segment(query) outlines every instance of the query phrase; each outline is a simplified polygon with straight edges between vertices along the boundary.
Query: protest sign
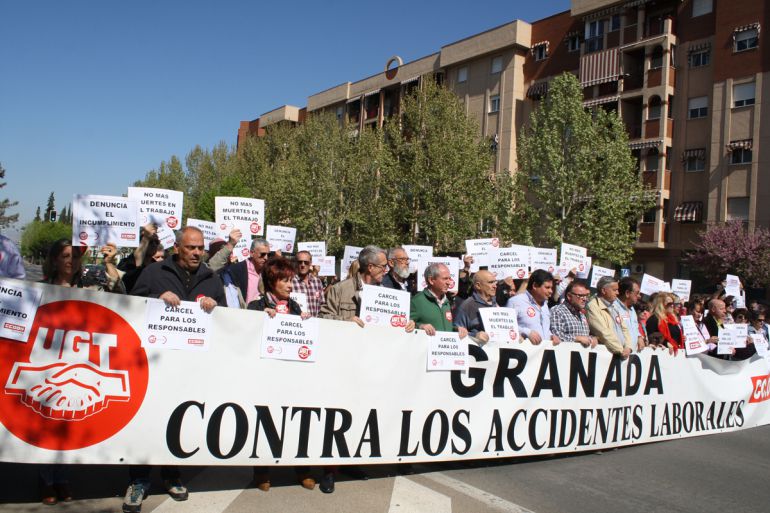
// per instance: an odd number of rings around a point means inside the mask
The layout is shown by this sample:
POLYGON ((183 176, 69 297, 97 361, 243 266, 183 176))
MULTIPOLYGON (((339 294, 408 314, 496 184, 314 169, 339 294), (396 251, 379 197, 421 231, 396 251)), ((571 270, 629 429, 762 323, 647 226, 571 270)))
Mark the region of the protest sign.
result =
POLYGON ((357 259, 360 252, 363 248, 359 247, 351 246, 346 245, 344 249, 343 259, 341 263, 340 274, 340 280, 346 279, 348 274, 349 269, 353 261, 357 259))
POLYGON ((293 252, 296 235, 296 228, 283 226, 267 225, 266 230, 266 239, 268 242, 271 251, 279 251, 289 253, 293 252))
POLYGON ((468 351, 468 345, 460 339, 458 334, 454 332, 443 332, 439 331, 433 336, 422 335, 428 339, 428 349, 426 367, 428 371, 449 371, 458 370, 463 372, 467 371, 469 358, 468 351))
POLYGON ((499 240, 496 238, 486 238, 484 239, 473 239, 465 241, 466 249, 467 254, 473 257, 473 261, 470 267, 470 272, 473 273, 477 272, 481 266, 489 266, 488 255, 490 249, 499 247, 499 240))
POLYGON ((168 228, 165 224, 158 225, 156 234, 158 238, 163 249, 168 249, 172 248, 175 244, 176 240, 176 233, 172 229, 168 228))
POLYGON ((307 294, 300 292, 291 292, 289 297, 299 305, 302 312, 308 312, 308 301, 307 294))
POLYGON ((499 281, 510 276, 515 279, 525 279, 529 277, 529 248, 526 246, 515 245, 508 248, 490 248, 488 255, 488 270, 494 274, 499 281))
POLYGON ((422 291, 427 285, 423 274, 428 266, 433 263, 442 263, 448 267, 451 276, 449 292, 458 292, 459 279, 460 261, 458 258, 446 257, 431 257, 431 258, 419 260, 417 267, 417 283, 418 291, 422 291))
POLYGON ((557 260, 557 250, 554 248, 540 248, 530 247, 530 272, 540 269, 545 270, 553 274, 556 272, 557 260))
POLYGON ((691 286, 691 280, 679 279, 673 279, 671 283, 671 291, 679 297, 683 301, 688 301, 690 296, 691 286))
POLYGON ((250 258, 251 252, 251 248, 252 240, 250 236, 246 236, 241 238, 233 249, 232 254, 236 256, 237 260, 240 262, 244 261, 250 258))
POLYGON ((643 276, 640 288, 640 291, 642 294, 651 295, 664 290, 664 284, 663 280, 661 280, 645 273, 643 276))
POLYGON ((313 265, 320 265, 316 260, 318 258, 322 258, 326 256, 326 241, 315 241, 311 242, 297 242, 297 253, 304 251, 309 252, 313 259, 312 261, 313 265))
POLYGON ((606 276, 615 277, 615 270, 613 269, 605 268, 600 266, 594 265, 592 268, 591 280, 590 285, 591 288, 596 288, 598 282, 601 277, 606 276))
POLYGON ((750 334, 749 336, 753 344, 758 355, 762 357, 768 357, 768 341, 763 335, 754 333, 756 334, 750 334))
POLYGON ((411 274, 417 271, 417 263, 420 259, 433 257, 433 247, 424 245, 403 245, 402 247, 410 259, 409 268, 411 274))
POLYGON ((183 301, 177 306, 168 305, 161 299, 148 298, 147 301, 145 334, 142 340, 142 347, 156 349, 207 351, 209 349, 211 334, 211 313, 205 312, 197 302, 183 301))
POLYGON ((261 358, 307 362, 313 362, 317 361, 317 356, 319 338, 318 319, 313 317, 303 321, 299 315, 277 314, 271 319, 268 315, 264 323, 260 352, 261 358))
POLYGON ((73 228, 72 244, 77 247, 82 246, 101 246, 112 242, 119 247, 137 247, 139 242, 139 209, 137 201, 122 197, 91 195, 80 195, 76 194, 73 198, 72 213, 73 217, 72 230, 73 228))
POLYGON ((687 356, 702 353, 708 350, 707 343, 697 326, 692 315, 686 315, 681 317, 682 332, 684 336, 684 344, 687 356))
POLYGON ((488 334, 490 343, 504 344, 508 344, 519 341, 520 334, 519 332, 516 312, 514 308, 498 307, 481 307, 479 311, 485 331, 488 334))
POLYGON ((336 256, 325 256, 321 258, 314 258, 314 265, 318 265, 320 269, 319 268, 318 277, 327 276, 336 276, 336 256))
POLYGON ((18 281, 11 279, 0 279, 0 337, 23 342, 27 342, 37 309, 40 302, 42 293, 40 289, 28 287, 24 281, 18 281))
MULTIPOLYGON (((214 240, 220 236, 214 222, 197 219, 189 218, 187 220, 187 226, 195 227, 201 230, 204 236, 204 246, 207 251, 209 248, 209 244, 214 240)), ((223 237, 224 240, 228 240, 228 237, 223 237)))
POLYGON ((218 230, 219 236, 226 239, 231 231, 236 228, 241 230, 243 236, 249 238, 253 236, 262 235, 264 231, 264 200, 258 199, 235 197, 218 197, 215 197, 215 222, 218 230))
POLYGON ((747 330, 748 326, 743 324, 727 324, 719 329, 718 335, 719 339, 718 348, 718 354, 731 354, 733 349, 745 348, 747 344, 748 332, 747 330))
POLYGON ((409 292, 378 286, 364 284, 360 294, 361 305, 359 318, 367 324, 405 328, 409 318, 411 296, 409 292))
POLYGON ((575 269, 578 273, 585 269, 585 260, 587 256, 587 250, 586 248, 566 243, 562 243, 560 253, 560 265, 569 268, 570 270, 575 269))
POLYGON ((584 280, 588 278, 590 271, 592 267, 592 257, 586 256, 582 264, 577 267, 576 277, 584 280))
POLYGON ((173 190, 141 187, 128 187, 128 198, 138 201, 140 212, 140 222, 142 227, 152 222, 159 227, 164 226, 171 230, 175 230, 180 229, 183 212, 183 199, 184 195, 182 192, 173 190))

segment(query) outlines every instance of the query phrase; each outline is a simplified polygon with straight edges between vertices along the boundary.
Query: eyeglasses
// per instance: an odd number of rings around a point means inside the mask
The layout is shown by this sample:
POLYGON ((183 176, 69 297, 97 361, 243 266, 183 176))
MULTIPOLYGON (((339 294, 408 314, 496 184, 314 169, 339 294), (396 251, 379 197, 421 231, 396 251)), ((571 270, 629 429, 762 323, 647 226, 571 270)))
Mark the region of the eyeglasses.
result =
POLYGON ((265 258, 267 257, 269 253, 267 252, 262 252, 258 253, 254 253, 254 255, 260 258, 265 258))
POLYGON ((759 319, 755 319, 754 322, 757 323, 763 323, 765 322, 765 318, 761 318, 759 319))
POLYGON ((570 292, 570 294, 579 299, 587 299, 590 295, 590 293, 583 294, 579 294, 572 292, 570 292))
POLYGON ((369 264, 369 265, 387 270, 389 268, 388 264, 369 264))
POLYGON ((675 306, 673 302, 670 303, 665 303, 665 307, 667 308, 675 306))
POLYGON ((296 261, 298 265, 311 265, 311 261, 302 260, 298 260, 296 261))
POLYGON ((406 263, 410 262, 410 258, 408 257, 400 257, 396 258, 391 259, 397 261, 402 262, 406 262, 406 263))

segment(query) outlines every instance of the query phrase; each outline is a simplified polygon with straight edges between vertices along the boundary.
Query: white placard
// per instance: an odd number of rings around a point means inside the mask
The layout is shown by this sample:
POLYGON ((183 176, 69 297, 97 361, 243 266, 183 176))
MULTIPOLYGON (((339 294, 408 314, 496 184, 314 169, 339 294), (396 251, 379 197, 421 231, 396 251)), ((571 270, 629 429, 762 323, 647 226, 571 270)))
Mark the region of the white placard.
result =
POLYGON ((568 267, 570 270, 575 269, 579 272, 581 271, 580 267, 585 265, 585 260, 587 256, 587 250, 586 248, 566 243, 562 243, 560 253, 560 266, 568 267))
POLYGON ((684 341, 685 350, 687 355, 692 355, 702 353, 708 350, 707 344, 700 332, 694 320, 693 316, 689 315, 681 316, 681 324, 684 341))
POLYGON ((144 226, 150 223, 155 223, 158 227, 163 226, 172 230, 180 229, 183 212, 183 202, 184 194, 179 191, 164 189, 137 187, 128 187, 128 198, 136 200, 139 204, 141 225, 144 226))
POLYGON ((730 330, 734 331, 734 336, 736 343, 736 348, 743 348, 747 347, 748 331, 748 324, 738 324, 736 323, 725 326, 730 330))
POLYGON ((745 293, 742 289, 736 297, 735 295, 735 308, 746 308, 745 293))
POLYGON ((424 245, 403 245, 402 247, 410 259, 409 269, 411 274, 417 272, 417 263, 420 259, 433 257, 433 247, 424 245))
POLYGON ((480 266, 489 266, 488 254, 490 249, 500 247, 499 239, 495 238, 486 238, 484 239, 473 239, 465 241, 466 249, 466 254, 473 256, 473 262, 470 267, 470 272, 473 273, 478 272, 480 266))
POLYGON ((748 326, 741 324, 728 324, 719 329, 719 333, 718 354, 731 354, 733 348, 744 348, 746 347, 748 335, 747 330, 748 326))
POLYGON ((489 260, 488 270, 496 275, 496 279, 501 280, 510 277, 517 279, 525 279, 529 277, 529 248, 526 246, 515 245, 508 248, 493 248, 489 250, 488 258, 489 260))
POLYGON ((176 239, 176 235, 174 231, 166 226, 164 223, 158 226, 156 235, 158 236, 161 245, 163 249, 167 249, 171 248, 175 245, 176 239))
POLYGON ((349 269, 353 261, 357 259, 360 252, 363 248, 359 247, 351 246, 346 245, 344 249, 343 259, 341 263, 340 274, 340 280, 346 279, 348 274, 349 269))
POLYGON ((76 194, 73 198, 73 231, 72 242, 74 246, 102 246, 108 243, 113 243, 119 247, 137 247, 139 242, 139 209, 137 201, 122 197, 93 195, 80 195, 76 194))
POLYGON ((317 258, 322 258, 326 256, 326 241, 314 241, 310 242, 297 242, 297 253, 304 251, 308 252, 312 257, 312 263, 315 265, 319 265, 316 261, 317 258))
POLYGON ((251 237, 242 237, 233 249, 232 254, 236 256, 237 260, 240 262, 247 260, 250 256, 251 250, 251 237))
POLYGON ((427 371, 450 371, 455 370, 466 371, 468 367, 468 345, 462 341, 457 333, 451 332, 442 332, 438 331, 434 336, 428 336, 428 348, 426 365, 427 371))
POLYGON ((144 348, 180 350, 205 351, 209 350, 211 331, 211 314, 205 312, 197 302, 182 301, 179 306, 169 306, 161 299, 147 298, 145 333, 141 343, 144 348))
POLYGON ((41 301, 42 293, 40 289, 25 286, 25 282, 6 279, 0 279, 0 337, 27 343, 37 309, 41 301))
POLYGON ((267 225, 266 230, 266 239, 268 242, 271 251, 279 251, 289 253, 293 252, 296 235, 296 228, 290 227, 271 225, 267 225))
POLYGON ((679 297, 683 301, 688 301, 690 297, 691 285, 691 280, 679 279, 673 279, 671 283, 671 291, 679 297))
POLYGON ((517 319, 516 310, 512 308, 498 307, 481 307, 479 311, 485 331, 489 336, 489 341, 501 344, 509 344, 520 340, 520 334, 517 319))
POLYGON ((571 270, 569 267, 563 266, 557 266, 555 271, 554 273, 554 277, 559 279, 563 279, 567 278, 571 270))
MULTIPOLYGON (((214 222, 197 219, 189 218, 187 220, 187 226, 196 227, 202 231, 204 236, 204 246, 207 251, 211 242, 217 238, 219 238, 219 234, 214 222)), ((227 240, 228 236, 223 238, 227 240)))
POLYGON ((215 197, 215 221, 218 232, 220 236, 226 239, 231 231, 236 228, 240 229, 243 235, 247 237, 253 236, 262 235, 264 231, 264 200, 260 199, 233 197, 215 197))
POLYGON ((451 278, 449 290, 451 292, 458 292, 459 279, 460 261, 458 258, 446 257, 431 257, 431 258, 418 261, 417 270, 417 283, 418 291, 422 291, 427 285, 424 277, 424 273, 427 267, 433 263, 441 263, 445 265, 449 268, 451 278))
POLYGON ((404 328, 407 326, 410 310, 411 293, 405 291, 401 291, 389 288, 364 284, 360 293, 361 305, 359 317, 367 324, 404 328))
POLYGON ((740 278, 736 275, 726 274, 725 285, 725 289, 730 288, 735 288, 740 289, 740 278))
POLYGON ((314 265, 318 265, 320 269, 319 268, 318 276, 336 276, 336 256, 325 256, 321 258, 314 258, 314 265))
POLYGON ((314 362, 317 358, 319 336, 318 319, 314 318, 303 320, 298 315, 276 314, 274 318, 266 317, 261 341, 260 354, 261 358, 307 362, 314 362))
POLYGON ((595 288, 600 278, 604 276, 608 276, 615 277, 615 270, 613 269, 605 268, 600 266, 594 265, 592 268, 590 287, 595 288))
POLYGON ((647 274, 644 274, 641 282, 640 291, 642 294, 651 295, 664 290, 665 286, 663 280, 657 278, 647 274))
POLYGON ((592 267, 592 257, 586 256, 582 264, 577 267, 576 277, 584 280, 588 278, 590 271, 592 267))
POLYGON ((751 339, 756 351, 759 356, 764 357, 768 356, 768 340, 765 339, 763 335, 759 334, 750 334, 749 336, 751 339))
POLYGON ((530 272, 534 272, 536 270, 545 270, 553 274, 556 272, 557 262, 557 250, 554 248, 541 248, 529 247, 530 255, 530 272))
POLYGON ((291 292, 289 297, 299 305, 302 312, 308 312, 308 303, 307 294, 300 292, 291 292))

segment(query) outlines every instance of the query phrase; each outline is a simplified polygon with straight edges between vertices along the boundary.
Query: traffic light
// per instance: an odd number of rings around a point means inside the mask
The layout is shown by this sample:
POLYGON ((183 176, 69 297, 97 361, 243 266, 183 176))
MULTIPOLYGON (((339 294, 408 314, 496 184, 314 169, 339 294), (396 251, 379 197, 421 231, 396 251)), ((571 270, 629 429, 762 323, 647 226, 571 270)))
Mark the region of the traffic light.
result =
POLYGON ((49 214, 49 221, 53 223, 54 222, 56 222, 57 216, 57 212, 55 211, 50 211, 49 214))

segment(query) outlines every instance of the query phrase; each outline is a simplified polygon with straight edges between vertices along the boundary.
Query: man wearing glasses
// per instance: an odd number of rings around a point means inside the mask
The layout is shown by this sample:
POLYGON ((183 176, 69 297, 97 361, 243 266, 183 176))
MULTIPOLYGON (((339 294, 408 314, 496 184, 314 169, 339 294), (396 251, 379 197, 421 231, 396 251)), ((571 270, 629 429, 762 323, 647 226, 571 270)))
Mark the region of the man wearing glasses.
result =
POLYGON ((409 267, 410 263, 410 259, 404 249, 400 247, 389 249, 387 257, 387 262, 390 268, 389 272, 383 277, 382 286, 388 288, 410 292, 410 294, 414 295, 413 287, 408 280, 410 273, 409 267))
POLYGON ((565 294, 565 301, 551 310, 551 330, 562 342, 576 342, 586 347, 594 348, 598 343, 598 339, 590 335, 588 321, 585 314, 585 307, 590 295, 589 287, 584 280, 573 280, 568 284, 565 294))
POLYGON ((269 243, 264 239, 257 238, 252 241, 249 259, 230 265, 227 271, 232 279, 233 284, 239 288, 246 304, 261 298, 263 290, 261 283, 260 284, 262 270, 267 260, 269 252, 269 243))
POLYGON ((299 251, 296 255, 296 273, 293 279, 293 291, 306 294, 307 300, 307 305, 309 313, 314 317, 318 317, 321 307, 324 302, 324 289, 323 284, 320 279, 311 273, 312 261, 312 255, 306 251, 299 251))

